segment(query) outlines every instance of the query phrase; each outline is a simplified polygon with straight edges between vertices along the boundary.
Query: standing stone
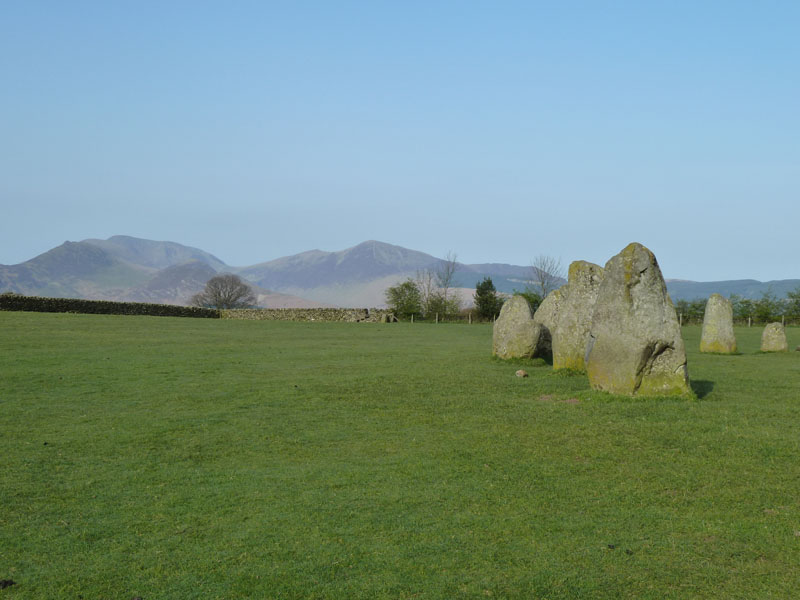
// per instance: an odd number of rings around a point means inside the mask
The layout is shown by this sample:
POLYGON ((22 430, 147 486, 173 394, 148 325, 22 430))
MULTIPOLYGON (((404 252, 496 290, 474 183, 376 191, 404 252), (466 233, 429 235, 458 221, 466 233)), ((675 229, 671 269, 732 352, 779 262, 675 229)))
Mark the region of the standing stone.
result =
POLYGON ((493 354, 503 359, 516 358, 531 358, 539 355, 545 338, 542 326, 534 322, 530 306, 525 298, 515 294, 503 304, 500 314, 494 324, 493 333, 493 354))
POLYGON ((534 320, 543 325, 549 330, 554 330, 558 317, 558 315, 564 300, 563 293, 563 286, 561 288, 551 291, 542 301, 534 315, 534 320))
POLYGON ((762 335, 761 348, 762 352, 788 352, 788 345, 784 327, 782 323, 776 322, 771 323, 766 326, 762 335))
POLYGON ((606 263, 595 306, 586 356, 586 367, 591 386, 595 389, 626 395, 691 395, 688 379, 685 349, 675 309, 667 293, 663 277, 653 252, 640 244, 633 242, 606 263))
POLYGON ((731 302, 719 294, 715 293, 708 298, 705 310, 700 347, 700 351, 704 353, 724 353, 728 354, 737 352, 737 344, 733 329, 733 311, 731 302))
POLYGON ((559 305, 555 315, 553 328, 551 332, 553 363, 554 370, 563 369, 571 369, 582 372, 586 370, 585 360, 593 313, 604 271, 599 265, 583 261, 576 261, 570 264, 567 284, 559 290, 559 305))
POLYGON ((555 331, 559 313, 564 300, 564 286, 561 288, 551 291, 541 303, 535 313, 533 318, 535 323, 541 327, 542 333, 542 339, 537 356, 548 359, 552 358, 552 339, 555 331))

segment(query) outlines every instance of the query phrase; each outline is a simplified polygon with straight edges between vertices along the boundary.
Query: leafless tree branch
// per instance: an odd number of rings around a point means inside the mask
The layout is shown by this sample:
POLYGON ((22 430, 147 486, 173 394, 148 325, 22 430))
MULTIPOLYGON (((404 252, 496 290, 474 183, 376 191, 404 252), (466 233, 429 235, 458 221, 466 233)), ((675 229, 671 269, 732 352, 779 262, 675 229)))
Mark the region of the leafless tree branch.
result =
POLYGON ((552 291, 560 286, 561 282, 565 277, 565 273, 560 258, 556 258, 548 255, 539 255, 532 260, 531 270, 532 278, 536 291, 540 294, 543 299, 552 291))

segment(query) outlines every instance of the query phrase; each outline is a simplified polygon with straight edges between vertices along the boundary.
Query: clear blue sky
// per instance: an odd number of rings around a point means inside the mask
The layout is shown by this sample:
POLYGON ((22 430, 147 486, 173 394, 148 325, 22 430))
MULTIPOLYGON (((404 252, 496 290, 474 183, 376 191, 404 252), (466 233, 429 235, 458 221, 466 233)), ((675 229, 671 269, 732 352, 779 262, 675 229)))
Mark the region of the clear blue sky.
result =
POLYGON ((666 276, 699 280, 800 278, 800 1, 508 2, 343 2, 62 1, 8 0, 0 4, 0 264, 17 264, 65 241, 123 234, 202 247, 232 265, 251 264, 314 248, 336 251, 372 238, 442 256, 452 249, 463 262, 503 262, 527 265, 538 253, 602 263, 632 240, 654 250, 666 276))

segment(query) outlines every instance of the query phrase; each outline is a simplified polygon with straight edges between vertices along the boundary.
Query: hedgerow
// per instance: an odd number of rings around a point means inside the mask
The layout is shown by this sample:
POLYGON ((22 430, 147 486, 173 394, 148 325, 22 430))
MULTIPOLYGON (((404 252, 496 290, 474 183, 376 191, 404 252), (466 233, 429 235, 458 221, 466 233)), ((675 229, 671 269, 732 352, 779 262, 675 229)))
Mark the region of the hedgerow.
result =
POLYGON ((0 310, 11 311, 99 314, 161 316, 207 318, 220 318, 220 311, 213 309, 161 304, 91 300, 68 298, 59 298, 37 297, 7 293, 0 295, 0 310))

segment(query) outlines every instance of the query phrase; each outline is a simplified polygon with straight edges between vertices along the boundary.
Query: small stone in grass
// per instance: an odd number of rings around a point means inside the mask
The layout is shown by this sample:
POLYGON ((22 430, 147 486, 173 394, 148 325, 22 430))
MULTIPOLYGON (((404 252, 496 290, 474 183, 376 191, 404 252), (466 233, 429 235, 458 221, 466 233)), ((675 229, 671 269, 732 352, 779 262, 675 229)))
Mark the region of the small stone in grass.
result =
POLYGON ((528 377, 528 373, 524 370, 520 369, 521 370, 517 370, 515 374, 518 377, 528 377))

